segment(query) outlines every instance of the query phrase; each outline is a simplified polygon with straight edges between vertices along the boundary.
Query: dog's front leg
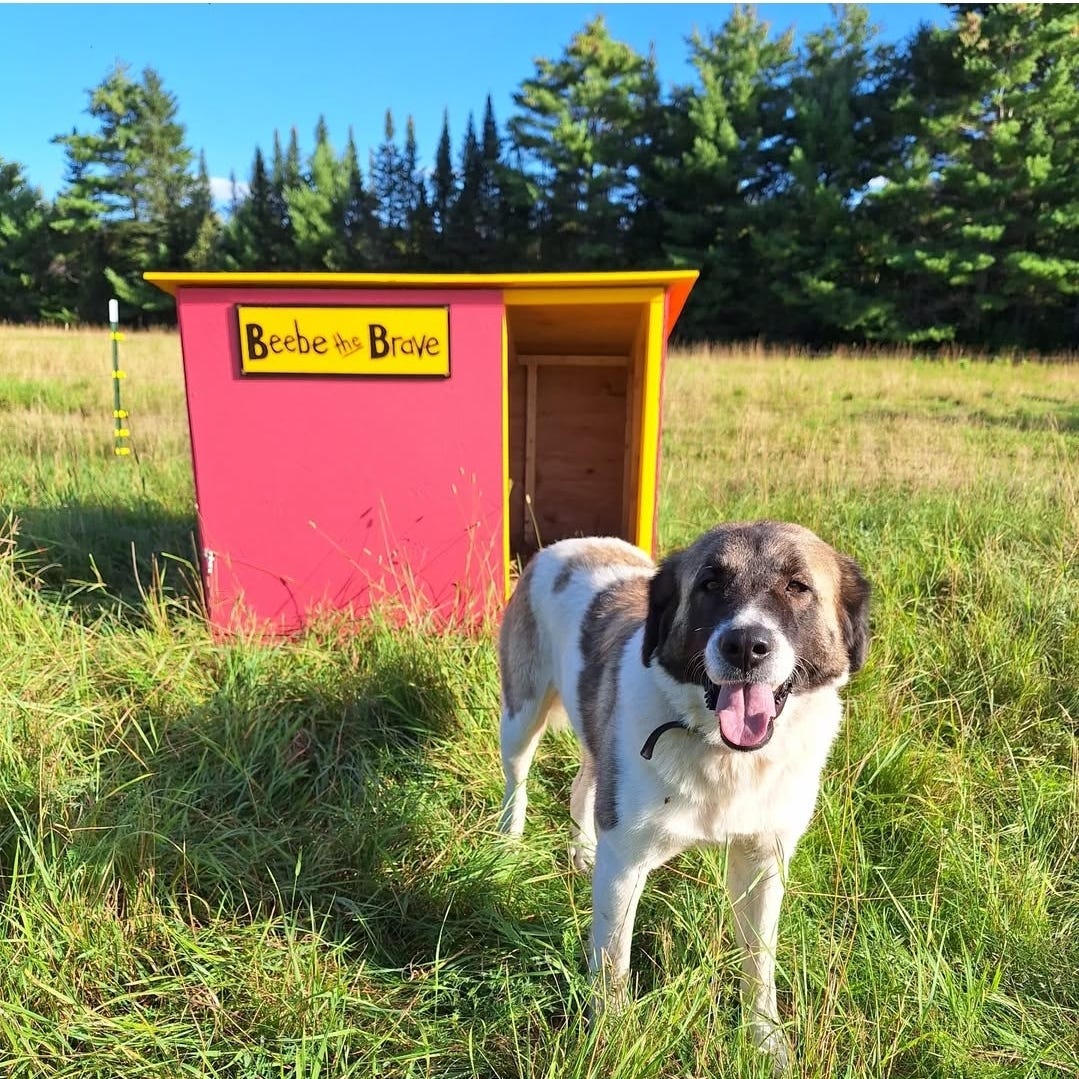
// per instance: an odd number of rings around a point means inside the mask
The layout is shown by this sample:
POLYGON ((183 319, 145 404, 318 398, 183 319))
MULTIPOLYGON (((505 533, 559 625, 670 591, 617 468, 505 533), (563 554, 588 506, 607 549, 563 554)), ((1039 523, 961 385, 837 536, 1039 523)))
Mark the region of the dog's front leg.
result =
POLYGON ((651 866, 648 862, 622 849, 610 832, 603 832, 598 839, 592 886, 593 921, 590 967, 593 977, 592 1012, 597 1015, 604 1010, 619 1011, 625 1002, 634 923, 638 903, 651 866))
POLYGON ((785 1039, 781 1030, 776 1000, 775 970, 779 915, 783 896, 786 858, 777 837, 773 842, 761 837, 757 839, 732 840, 728 849, 727 884, 734 910, 736 935, 741 954, 741 974, 740 993, 744 1017, 750 1022, 754 1043, 773 1058, 776 1075, 785 1072, 789 1063, 785 1039))

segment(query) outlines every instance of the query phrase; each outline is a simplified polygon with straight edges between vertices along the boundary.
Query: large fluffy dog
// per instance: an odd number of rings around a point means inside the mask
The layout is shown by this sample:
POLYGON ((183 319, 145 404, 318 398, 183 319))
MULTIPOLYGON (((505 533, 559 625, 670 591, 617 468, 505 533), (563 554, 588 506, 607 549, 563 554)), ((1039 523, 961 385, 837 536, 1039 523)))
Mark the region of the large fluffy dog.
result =
POLYGON ((541 551, 526 568, 506 610, 500 641, 502 688, 501 744, 506 783, 502 830, 520 836, 527 812, 526 777, 550 708, 560 696, 581 745, 582 763, 572 788, 573 860, 579 869, 594 861, 591 967, 598 977, 595 1004, 611 1003, 627 976, 635 911, 648 873, 690 845, 724 843, 728 845, 727 880, 742 959, 741 996, 756 1041, 782 1068, 787 1060, 776 1005, 774 973, 778 919, 787 864, 813 813, 821 772, 841 720, 840 688, 863 663, 867 647, 869 587, 856 564, 801 526, 766 521, 717 527, 656 567, 642 551, 618 539, 565 539, 541 551))

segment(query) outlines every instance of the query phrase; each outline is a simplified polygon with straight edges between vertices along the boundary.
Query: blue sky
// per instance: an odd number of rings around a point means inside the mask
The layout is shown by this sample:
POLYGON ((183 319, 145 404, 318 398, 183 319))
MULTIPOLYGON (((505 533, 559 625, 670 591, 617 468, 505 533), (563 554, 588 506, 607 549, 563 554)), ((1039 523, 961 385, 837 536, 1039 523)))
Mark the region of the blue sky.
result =
MULTIPOLYGON (((613 34, 644 53, 653 42, 664 85, 691 82, 685 39, 695 27, 705 30, 722 25, 731 4, 624 4, 166 5, 0 5, 0 158, 21 163, 30 182, 51 198, 62 184, 65 157, 50 137, 73 129, 92 130, 86 92, 100 82, 118 59, 128 62, 136 73, 153 66, 176 97, 190 147, 204 150, 212 177, 247 179, 256 144, 269 151, 275 131, 297 127, 303 154, 310 152, 316 119, 324 114, 334 145, 341 148, 352 125, 364 167, 368 150, 381 140, 385 110, 391 107, 400 131, 408 114, 414 116, 421 158, 432 159, 446 108, 456 155, 470 109, 479 119, 489 92, 501 128, 513 111, 512 92, 534 69, 535 57, 557 58, 574 32, 596 13, 603 13, 613 34)), ((949 14, 938 4, 869 4, 871 18, 889 41, 905 38, 922 21, 945 25, 949 14)), ((759 4, 760 12, 777 33, 793 25, 798 35, 818 28, 831 18, 827 4, 759 4)))

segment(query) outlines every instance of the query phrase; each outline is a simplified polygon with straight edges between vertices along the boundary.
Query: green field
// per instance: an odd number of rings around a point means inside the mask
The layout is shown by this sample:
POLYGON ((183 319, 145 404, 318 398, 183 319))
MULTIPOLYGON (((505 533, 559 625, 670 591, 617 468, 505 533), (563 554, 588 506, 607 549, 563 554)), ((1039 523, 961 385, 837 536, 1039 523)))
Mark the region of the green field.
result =
MULTIPOLYGON (((740 1033, 721 853, 689 853, 653 877, 640 907, 634 964, 637 999, 624 1016, 582 1026, 589 885, 567 871, 568 792, 575 754, 569 735, 553 737, 539 755, 528 835, 517 849, 493 836, 501 791, 495 654, 491 641, 327 624, 291 645, 214 644, 199 616, 192 557, 192 494, 177 338, 132 334, 122 345, 135 458, 113 458, 107 335, 0 329, 0 599, 0 1074, 7 1076, 468 1076, 737 1077, 766 1073, 740 1033)), ((1079 366, 757 355, 699 352, 671 358, 665 404, 661 537, 666 550, 720 519, 771 516, 800 520, 860 560, 876 585, 871 659, 847 692, 848 720, 832 755, 816 820, 794 859, 780 937, 780 1001, 800 1077, 1074 1077, 1079 1059, 1079 366)))

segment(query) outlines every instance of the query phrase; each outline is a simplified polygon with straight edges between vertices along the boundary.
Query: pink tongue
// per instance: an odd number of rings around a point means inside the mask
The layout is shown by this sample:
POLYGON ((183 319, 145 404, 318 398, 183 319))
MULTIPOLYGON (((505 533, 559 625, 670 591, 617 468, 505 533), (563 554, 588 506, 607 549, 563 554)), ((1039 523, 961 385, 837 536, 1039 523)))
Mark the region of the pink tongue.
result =
POLYGON ((745 748, 753 748, 761 745, 767 736, 770 722, 776 714, 774 694, 768 685, 759 683, 727 684, 720 687, 720 693, 716 708, 716 717, 724 738, 733 745, 745 748))

